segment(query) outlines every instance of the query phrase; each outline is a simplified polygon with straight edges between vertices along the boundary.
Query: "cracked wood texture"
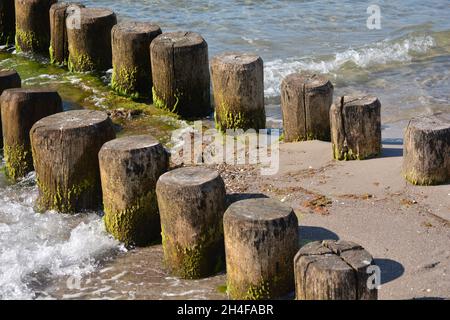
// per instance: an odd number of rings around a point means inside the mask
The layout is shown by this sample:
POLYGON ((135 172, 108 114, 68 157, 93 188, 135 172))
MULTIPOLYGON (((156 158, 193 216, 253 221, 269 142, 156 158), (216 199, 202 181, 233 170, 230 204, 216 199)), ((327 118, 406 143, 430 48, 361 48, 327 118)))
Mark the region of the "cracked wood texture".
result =
POLYGON ((84 5, 76 3, 59 2, 52 5, 49 12, 50 16, 50 62, 55 64, 62 65, 66 65, 69 54, 66 23, 66 19, 68 15, 76 12, 81 9, 84 5))
POLYGON ((66 19, 67 25, 67 30, 69 54, 68 65, 70 71, 80 72, 95 71, 104 71, 112 68, 112 56, 111 31, 114 25, 117 24, 117 18, 114 12, 108 9, 100 8, 80 8, 80 28, 75 27, 70 24, 70 19, 66 19))
POLYGON ((141 22, 123 22, 114 26, 112 30, 112 51, 113 65, 112 86, 114 90, 123 95, 135 98, 139 98, 152 99, 152 78, 150 48, 151 42, 162 32, 159 26, 151 23, 141 22))
POLYGON ((258 300, 279 298, 288 294, 294 289, 293 259, 298 249, 298 220, 292 208, 275 199, 260 198, 239 201, 230 205, 224 216, 224 227, 227 273, 227 289, 229 297, 233 299, 258 300))
POLYGON ((29 89, 15 88, 5 90, 1 96, 0 100, 4 147, 4 156, 6 163, 6 170, 9 177, 13 180, 17 180, 26 176, 29 172, 33 171, 33 163, 30 140, 30 131, 34 123, 45 117, 62 111, 62 99, 56 91, 45 89, 29 89))
POLYGON ((206 42, 199 34, 191 32, 175 32, 171 33, 165 33, 157 37, 151 44, 151 61, 153 81, 153 103, 159 108, 176 113, 185 118, 197 118, 207 116, 212 112, 210 97, 210 79, 208 55, 208 46, 206 42))
POLYGON ((368 96, 343 96, 331 106, 330 112, 331 134, 331 139, 333 150, 333 158, 339 160, 360 160, 375 157, 381 154, 381 103, 376 97, 368 96))
POLYGON ((450 182, 450 113, 439 113, 433 115, 423 116, 412 119, 407 126, 404 137, 404 145, 403 174, 407 180, 413 184, 420 185, 436 185, 450 182))
POLYGON ((18 51, 28 52, 32 52, 47 55, 50 43, 50 23, 49 12, 52 5, 58 1, 56 0, 15 0, 16 35, 16 47, 18 51))
POLYGON ((301 73, 295 73, 288 76, 282 81, 281 90, 281 105, 283 117, 284 139, 286 142, 290 142, 319 139, 318 140, 330 141, 330 109, 333 102, 333 94, 334 88, 331 82, 326 78, 320 75, 301 73))
MULTIPOLYGON (((4 69, 6 70, 0 70, 0 97, 4 91, 4 90, 14 88, 20 88, 21 86, 21 79, 18 73, 14 70, 8 70, 4 69)), ((3 135, 1 115, 1 109, 0 110, 0 148, 3 148, 3 135)), ((0 108, 1 108, 1 104, 0 103, 0 108)))
POLYGON ((104 144, 99 153, 100 169, 105 216, 104 219, 107 231, 111 233, 116 239, 129 245, 145 246, 159 240, 161 232, 160 221, 156 197, 156 183, 160 176, 168 170, 169 162, 168 154, 162 145, 152 137, 148 135, 131 136, 113 140, 104 144))
POLYGON ((211 62, 211 74, 215 105, 215 120, 219 129, 224 132, 228 129, 241 129, 245 130, 252 129, 257 130, 266 128, 266 119, 264 103, 264 81, 263 62, 262 58, 256 55, 245 53, 225 53, 213 58, 211 62))
POLYGON ((367 285, 369 274, 367 274, 367 268, 373 264, 373 258, 366 250, 357 244, 351 242, 327 240, 322 242, 313 242, 308 244, 301 248, 295 257, 294 261, 296 289, 296 299, 301 300, 376 300, 378 295, 376 289, 370 290, 367 285))
POLYGON ((224 182, 217 171, 200 167, 186 167, 171 171, 161 176, 157 183, 156 191, 161 220, 162 236, 165 264, 173 275, 191 279, 206 277, 222 270, 224 257, 223 230, 222 220, 226 205, 226 194, 224 182))
POLYGON ((10 45, 14 43, 15 31, 15 9, 14 0, 1 0, 0 3, 0 45, 10 45))
POLYGON ((111 120, 105 112, 86 110, 75 110, 56 114, 42 119, 33 126, 30 132, 34 164, 39 190, 39 196, 37 206, 37 211, 54 210, 65 213, 72 213, 89 210, 98 210, 101 206, 101 187, 98 154, 103 144, 115 138, 115 134, 111 120))

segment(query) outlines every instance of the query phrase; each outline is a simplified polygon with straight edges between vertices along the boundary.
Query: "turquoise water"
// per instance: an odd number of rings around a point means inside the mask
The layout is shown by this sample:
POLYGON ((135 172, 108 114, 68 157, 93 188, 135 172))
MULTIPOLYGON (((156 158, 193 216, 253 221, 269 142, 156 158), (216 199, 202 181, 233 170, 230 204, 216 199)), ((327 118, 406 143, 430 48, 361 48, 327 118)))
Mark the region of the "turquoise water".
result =
MULTIPOLYGON (((406 122, 411 116, 439 111, 449 111, 450 89, 450 1, 348 1, 214 0, 209 1, 129 0, 105 0, 81 1, 87 5, 112 8, 118 15, 119 19, 152 21, 158 23, 164 31, 189 30, 201 33, 208 42, 211 56, 224 51, 246 51, 255 52, 262 56, 265 63, 265 85, 266 105, 271 126, 280 126, 279 87, 282 78, 292 72, 305 70, 324 73, 330 77, 335 85, 336 95, 355 93, 369 93, 378 96, 382 103, 383 134, 385 139, 401 137, 406 122), (365 24, 369 15, 365 12, 369 4, 379 4, 382 17, 380 30, 369 30, 365 24)), ((69 275, 86 276, 96 271, 105 259, 110 259, 123 250, 122 246, 106 235, 100 219, 95 213, 89 215, 63 216, 53 213, 42 215, 34 213, 33 206, 37 193, 33 174, 18 185, 9 185, 0 174, 0 298, 55 298, 54 283, 69 275)), ((58 90, 64 99, 66 109, 85 107, 107 109, 129 106, 130 101, 111 94, 108 86, 109 72, 98 77, 91 75, 74 75, 55 67, 48 66, 46 60, 25 57, 10 51, 0 53, 0 68, 15 68, 20 72, 25 86, 47 86, 58 90)), ((165 141, 169 140, 170 130, 182 124, 149 106, 138 105, 147 111, 143 118, 125 126, 124 132, 146 131, 165 141)))

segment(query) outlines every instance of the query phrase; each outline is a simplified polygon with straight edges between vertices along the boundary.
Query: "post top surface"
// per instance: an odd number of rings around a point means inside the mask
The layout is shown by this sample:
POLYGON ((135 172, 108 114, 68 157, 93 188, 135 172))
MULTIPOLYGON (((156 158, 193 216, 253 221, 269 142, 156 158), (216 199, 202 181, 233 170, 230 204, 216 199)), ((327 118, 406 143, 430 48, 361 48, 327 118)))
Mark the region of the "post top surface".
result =
POLYGON ((268 198, 258 198, 256 199, 250 199, 238 201, 230 205, 225 214, 242 220, 251 221, 265 221, 282 219, 286 218, 293 213, 292 208, 288 206, 277 200, 268 198))
POLYGON ((5 90, 4 90, 1 96, 1 99, 10 99, 13 97, 19 98, 23 98, 28 99, 26 98, 36 97, 36 95, 41 95, 45 94, 47 98, 50 94, 50 96, 59 96, 58 92, 54 90, 42 88, 10 88, 5 90))
POLYGON ((136 135, 132 136, 123 137, 112 140, 108 142, 103 145, 102 150, 125 151, 144 149, 152 148, 152 147, 160 145, 160 144, 155 138, 150 135, 136 135))
POLYGON ((15 75, 18 75, 17 71, 12 69, 1 69, 0 72, 0 78, 3 77, 7 77, 15 75))
POLYGON ((113 16, 115 16, 115 13, 113 11, 106 8, 94 8, 90 7, 86 8, 87 7, 82 7, 81 9, 80 7, 80 12, 82 21, 86 21, 99 19, 108 17, 113 16))
POLYGON ((373 104, 377 102, 378 98, 374 96, 366 95, 356 96, 358 95, 353 95, 351 96, 345 96, 343 97, 344 107, 363 106, 368 106, 373 104))
POLYGON ((262 60, 261 57, 255 54, 249 53, 228 52, 218 55, 212 59, 214 60, 212 61, 219 62, 224 64, 243 65, 247 65, 252 64, 258 61, 258 60, 262 60))
POLYGON ((158 36, 152 43, 152 45, 162 44, 167 46, 180 47, 186 47, 198 45, 206 42, 200 34, 193 32, 189 32, 180 31, 174 32, 164 33, 158 36))
POLYGON ((202 185, 206 183, 210 182, 216 179, 221 175, 215 170, 203 167, 184 167, 182 168, 176 169, 163 174, 160 178, 161 183, 171 184, 175 185, 184 186, 195 186, 202 185))
POLYGON ((306 88, 315 88, 322 87, 326 85, 330 82, 328 78, 322 75, 313 73, 295 73, 288 75, 283 81, 284 83, 288 83, 291 85, 296 85, 301 86, 305 85, 306 88))
POLYGON ((107 120, 109 116, 104 112, 100 111, 88 110, 75 110, 71 111, 61 112, 44 118, 35 123, 33 131, 38 131, 42 130, 47 131, 61 131, 80 128, 86 127, 95 126, 107 120))
POLYGON ((441 112, 443 113, 438 113, 429 115, 419 116, 414 118, 410 121, 409 125, 417 129, 427 131, 435 131, 447 129, 450 129, 450 113, 445 113, 441 112))
POLYGON ((124 22, 121 22, 117 24, 112 29, 116 32, 135 34, 145 34, 150 33, 157 32, 161 30, 159 26, 153 23, 147 22, 141 22, 128 21, 124 22))

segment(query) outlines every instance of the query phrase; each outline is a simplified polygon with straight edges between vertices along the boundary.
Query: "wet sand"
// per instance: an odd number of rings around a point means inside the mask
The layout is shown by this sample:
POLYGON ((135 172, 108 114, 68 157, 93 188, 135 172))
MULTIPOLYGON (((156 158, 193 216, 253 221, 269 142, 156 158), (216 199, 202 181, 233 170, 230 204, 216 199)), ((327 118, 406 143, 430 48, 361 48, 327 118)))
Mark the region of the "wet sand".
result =
MULTIPOLYGON (((276 198, 292 206, 299 218, 299 232, 302 244, 312 240, 343 239, 359 243, 373 255, 382 272, 380 299, 401 299, 450 298, 450 186, 416 187, 405 182, 401 175, 402 145, 398 144, 384 145, 383 157, 362 161, 338 162, 331 160, 331 147, 329 143, 314 141, 302 143, 280 144, 280 172, 274 176, 261 176, 258 167, 237 167, 222 165, 218 167, 226 183, 231 202, 244 197, 265 195, 276 198)), ((67 289, 66 278, 61 280, 54 292, 56 298, 93 299, 225 299, 226 295, 222 292, 226 279, 224 274, 198 281, 186 281, 170 277, 163 268, 161 245, 149 248, 132 250, 113 259, 88 278, 81 280, 79 288, 67 289)))

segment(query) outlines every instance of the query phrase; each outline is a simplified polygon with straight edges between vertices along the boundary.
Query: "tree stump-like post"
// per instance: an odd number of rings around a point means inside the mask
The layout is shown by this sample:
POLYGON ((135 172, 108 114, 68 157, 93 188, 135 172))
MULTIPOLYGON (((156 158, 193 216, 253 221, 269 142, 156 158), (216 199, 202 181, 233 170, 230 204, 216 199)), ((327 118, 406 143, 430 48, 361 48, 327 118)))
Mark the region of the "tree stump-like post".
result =
POLYGON ((161 109, 175 113, 185 118, 194 118, 203 117, 208 115, 212 112, 210 97, 210 79, 208 55, 208 46, 206 42, 199 34, 191 32, 175 32, 171 33, 165 33, 157 37, 151 44, 151 60, 153 83, 153 102, 155 106, 161 109))
POLYGON ((15 9, 14 0, 2 0, 0 3, 0 45, 9 45, 14 44, 15 32, 15 9))
POLYGON ((295 73, 288 76, 282 81, 281 90, 281 106, 283 118, 284 142, 290 142, 310 140, 317 140, 330 141, 330 109, 333 102, 333 94, 334 88, 331 82, 323 76, 314 74, 305 74, 295 73))
POLYGON ((230 298, 234 299, 257 300, 278 298, 290 293, 294 287, 293 260, 298 250, 298 220, 293 210, 279 201, 273 199, 264 198, 260 199, 252 199, 235 202, 228 208, 224 216, 224 227, 227 273, 227 291, 230 298))
POLYGON ((439 113, 433 115, 417 117, 411 120, 406 129, 404 139, 403 174, 406 179, 411 183, 415 185, 435 185, 450 182, 450 113, 439 113))
MULTIPOLYGON (((12 69, 8 70, 4 69, 6 70, 0 70, 0 97, 4 91, 4 90, 14 88, 20 88, 21 86, 21 79, 19 75, 16 71, 12 69)), ((0 112, 0 148, 3 148, 3 135, 1 115, 1 110, 0 112)))
POLYGON ((117 18, 114 12, 110 10, 101 8, 81 8, 79 12, 79 26, 73 27, 71 19, 66 19, 67 27, 68 46, 69 50, 68 67, 70 71, 75 72, 104 71, 112 68, 112 56, 111 31, 114 25, 117 24, 117 18))
POLYGON ((1 115, 4 145, 4 156, 6 164, 6 172, 9 178, 15 181, 26 176, 29 172, 33 171, 33 161, 30 140, 30 131, 34 123, 45 117, 62 111, 62 99, 56 91, 41 89, 23 89, 17 88, 5 90, 0 98, 1 115))
POLYGON ((162 145, 152 137, 148 135, 132 136, 108 141, 101 149, 99 155, 105 217, 104 218, 107 231, 120 241, 128 245, 146 246, 160 239, 161 230, 156 195, 156 183, 160 176, 168 170, 169 162, 168 154, 162 145))
POLYGON ((331 134, 331 139, 333 150, 333 157, 337 160, 363 160, 381 155, 381 103, 376 97, 368 96, 343 96, 331 106, 330 112, 331 134))
POLYGON ((374 264, 372 256, 360 246, 352 242, 327 240, 322 242, 312 242, 302 247, 295 257, 295 263, 296 299, 301 300, 377 300, 378 294, 376 284, 369 281, 371 270, 367 269, 374 264), (373 286, 369 288, 369 284, 373 286))
POLYGON ((98 154, 103 144, 115 138, 115 134, 112 122, 105 112, 87 110, 75 110, 56 114, 42 119, 33 126, 30 132, 34 164, 39 190, 39 197, 37 203, 37 211, 54 210, 65 213, 71 213, 89 210, 98 210, 101 206, 101 187, 98 154))
POLYGON ((76 3, 57 2, 51 6, 50 11, 50 45, 49 49, 50 61, 53 64, 62 65, 66 65, 69 54, 68 47, 67 30, 66 23, 66 19, 69 13, 75 13, 72 11, 79 11, 84 5, 76 3))
POLYGON ((15 0, 15 9, 16 27, 15 36, 16 50, 20 51, 37 53, 47 55, 50 43, 50 20, 49 15, 50 7, 58 0, 15 0))
POLYGON ((150 48, 150 44, 156 37, 162 33, 160 27, 154 24, 142 22, 123 22, 114 26, 112 30, 112 52, 113 70, 111 86, 117 92, 122 95, 131 97, 135 99, 143 98, 145 99, 152 98, 152 78, 150 48))
POLYGON ((253 129, 257 130, 266 128, 266 117, 264 103, 264 83, 263 60, 259 56, 246 53, 225 53, 213 58, 211 62, 211 75, 213 87, 213 93, 215 104, 215 119, 217 128, 223 132, 229 129, 242 129, 244 130, 253 129))
POLYGON ((226 208, 226 193, 224 183, 218 172, 210 169, 198 167, 186 167, 171 171, 161 176, 156 186, 157 198, 160 212, 165 265, 173 275, 188 279, 195 279, 209 276, 222 270, 224 263, 223 225, 222 221, 224 212, 226 208))

